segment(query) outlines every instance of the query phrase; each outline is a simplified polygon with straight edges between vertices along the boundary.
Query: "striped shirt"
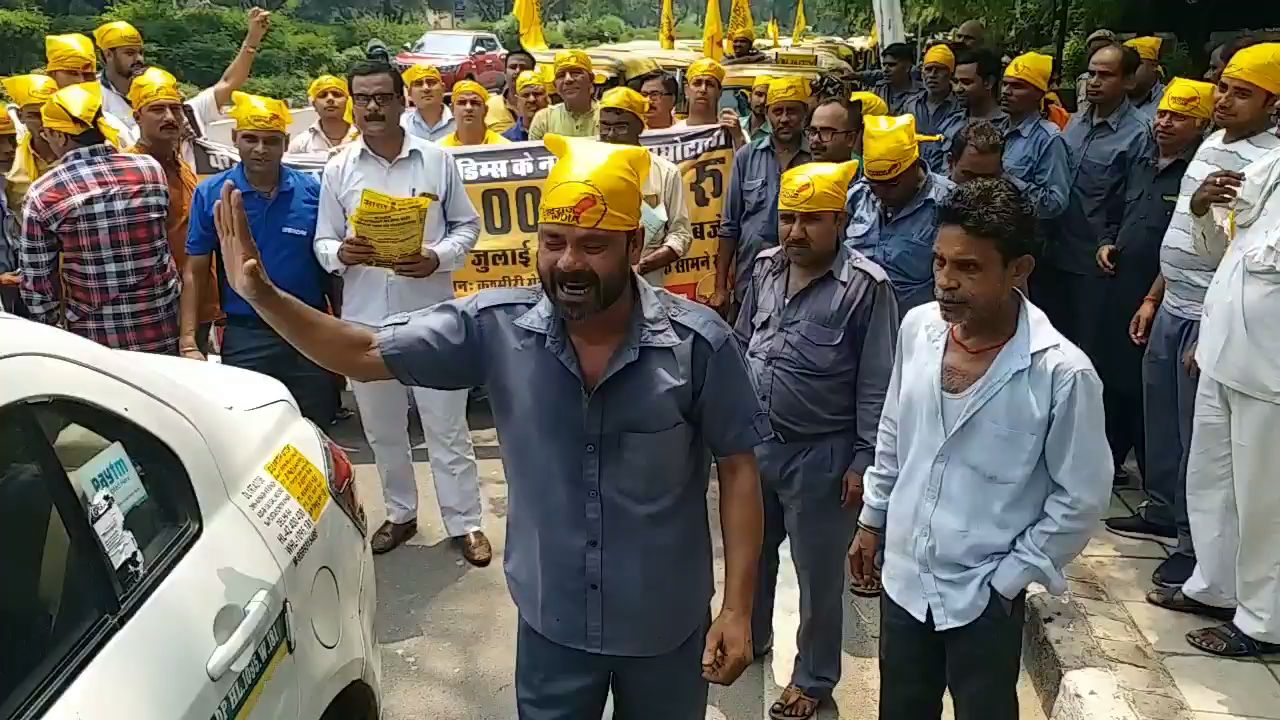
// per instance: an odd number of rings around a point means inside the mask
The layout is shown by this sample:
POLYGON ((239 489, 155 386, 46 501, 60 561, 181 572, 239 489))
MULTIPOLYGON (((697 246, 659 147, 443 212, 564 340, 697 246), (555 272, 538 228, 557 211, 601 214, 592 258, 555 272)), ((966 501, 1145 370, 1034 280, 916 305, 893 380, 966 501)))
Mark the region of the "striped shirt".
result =
POLYGON ((1209 174, 1216 171, 1240 171, 1272 149, 1280 147, 1280 137, 1268 131, 1229 144, 1224 142, 1225 130, 1218 130, 1207 138, 1196 153, 1181 182, 1178 201, 1160 250, 1161 271, 1166 283, 1163 307, 1174 316, 1190 320, 1199 320, 1206 291, 1217 267, 1217 261, 1200 255, 1195 248, 1192 235, 1191 198, 1209 174))

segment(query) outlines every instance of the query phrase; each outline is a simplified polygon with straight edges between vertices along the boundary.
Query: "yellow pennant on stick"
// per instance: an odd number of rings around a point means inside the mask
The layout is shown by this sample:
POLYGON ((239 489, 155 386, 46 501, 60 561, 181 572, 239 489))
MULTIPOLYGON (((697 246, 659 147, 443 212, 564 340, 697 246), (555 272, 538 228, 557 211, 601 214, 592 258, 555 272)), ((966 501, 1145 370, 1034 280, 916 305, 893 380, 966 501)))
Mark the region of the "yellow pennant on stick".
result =
POLYGON ((659 36, 660 45, 662 49, 669 50, 674 49, 675 45, 675 28, 676 24, 673 7, 673 0, 663 0, 662 4, 660 21, 659 36))
POLYGON ((772 18, 767 25, 767 31, 768 37, 772 43, 773 48, 780 48, 780 32, 779 25, 776 18, 772 18))
POLYGON ((720 13, 719 0, 708 0, 704 25, 703 46, 703 55, 720 62, 724 55, 723 43, 724 39, 724 29, 720 13))
POLYGON ((544 51, 548 49, 544 34, 541 12, 541 0, 515 0, 513 10, 518 26, 521 45, 525 50, 544 51))
POLYGON ((795 45, 801 43, 805 33, 807 25, 807 21, 804 9, 804 0, 798 0, 792 39, 792 44, 795 45))

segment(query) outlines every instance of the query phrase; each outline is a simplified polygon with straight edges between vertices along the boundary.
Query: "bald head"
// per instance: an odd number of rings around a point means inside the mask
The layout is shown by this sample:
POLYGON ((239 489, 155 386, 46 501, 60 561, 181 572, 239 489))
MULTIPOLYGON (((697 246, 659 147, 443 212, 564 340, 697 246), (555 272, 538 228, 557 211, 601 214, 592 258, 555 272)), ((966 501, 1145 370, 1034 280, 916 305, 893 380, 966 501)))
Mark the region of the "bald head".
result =
POLYGON ((956 40, 971 50, 985 46, 985 37, 986 29, 983 22, 976 19, 965 21, 956 32, 956 40))

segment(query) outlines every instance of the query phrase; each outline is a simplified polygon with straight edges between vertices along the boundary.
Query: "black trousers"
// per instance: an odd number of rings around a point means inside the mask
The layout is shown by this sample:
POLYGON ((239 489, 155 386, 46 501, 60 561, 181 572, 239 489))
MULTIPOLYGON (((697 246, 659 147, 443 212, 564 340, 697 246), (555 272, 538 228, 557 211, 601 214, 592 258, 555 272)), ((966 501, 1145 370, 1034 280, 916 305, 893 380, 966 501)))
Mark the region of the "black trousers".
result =
POLYGON ((880 720, 940 720, 944 691, 949 689, 953 700, 955 720, 1017 720, 1019 711, 1016 687, 1019 675, 1025 611, 1025 592, 1009 603, 992 591, 988 606, 977 620, 960 628, 936 631, 931 616, 922 623, 893 601, 886 593, 882 593, 880 650, 880 720))
POLYGON ((277 379, 292 393, 304 417, 323 428, 330 423, 336 411, 335 376, 306 358, 264 323, 256 319, 228 318, 223 336, 222 361, 225 365, 255 371, 277 379))

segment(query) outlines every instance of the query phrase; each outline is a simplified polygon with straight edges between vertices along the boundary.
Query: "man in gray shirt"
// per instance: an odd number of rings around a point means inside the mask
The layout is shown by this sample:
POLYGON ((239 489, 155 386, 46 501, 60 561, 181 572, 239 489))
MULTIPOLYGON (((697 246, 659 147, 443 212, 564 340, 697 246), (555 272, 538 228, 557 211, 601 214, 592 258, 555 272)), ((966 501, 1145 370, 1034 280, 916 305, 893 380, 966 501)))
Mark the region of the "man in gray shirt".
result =
POLYGON ((709 681, 729 685, 751 661, 751 606, 762 531, 762 505, 753 449, 769 434, 767 419, 755 399, 743 354, 730 328, 710 310, 649 286, 630 270, 644 240, 640 224, 641 187, 650 162, 647 149, 548 135, 545 143, 560 158, 545 181, 539 216, 538 271, 543 287, 490 291, 390 318, 378 332, 327 316, 276 290, 261 268, 238 194, 226 187, 216 216, 229 282, 277 332, 322 366, 361 381, 396 379, 407 385, 452 389, 486 385, 500 436, 510 498, 505 570, 519 616, 515 686, 520 720, 600 717, 610 690, 619 717, 703 720, 709 681), (717 462, 726 571, 722 610, 711 622, 712 552, 705 500, 712 456, 717 462))

